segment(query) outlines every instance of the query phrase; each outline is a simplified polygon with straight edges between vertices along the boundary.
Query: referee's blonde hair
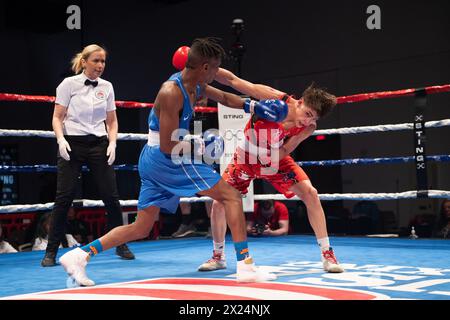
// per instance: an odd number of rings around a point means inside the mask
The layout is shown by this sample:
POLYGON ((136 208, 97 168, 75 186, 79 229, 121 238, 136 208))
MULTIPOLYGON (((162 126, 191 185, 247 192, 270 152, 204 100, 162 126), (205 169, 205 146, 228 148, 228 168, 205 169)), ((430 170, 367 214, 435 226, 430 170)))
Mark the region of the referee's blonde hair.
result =
POLYGON ((83 50, 75 55, 72 60, 72 69, 75 74, 79 74, 83 69, 82 64, 82 60, 88 61, 87 60, 92 53, 99 51, 104 51, 106 55, 106 50, 100 46, 95 44, 91 44, 83 48, 83 50))

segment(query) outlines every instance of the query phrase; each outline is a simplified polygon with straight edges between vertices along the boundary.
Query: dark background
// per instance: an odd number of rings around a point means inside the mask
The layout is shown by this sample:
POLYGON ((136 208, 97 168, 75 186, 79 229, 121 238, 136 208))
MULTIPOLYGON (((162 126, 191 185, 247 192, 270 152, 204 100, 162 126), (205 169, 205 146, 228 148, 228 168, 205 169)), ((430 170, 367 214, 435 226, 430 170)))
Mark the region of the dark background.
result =
MULTIPOLYGON (((0 92, 55 96, 55 87, 70 74, 70 59, 85 46, 95 42, 108 50, 107 66, 103 77, 113 83, 117 100, 153 102, 161 84, 175 71, 171 64, 172 53, 181 45, 189 45, 195 37, 219 36, 226 51, 232 47, 236 39, 230 27, 234 18, 244 19, 245 28, 240 39, 245 48, 242 64, 242 77, 253 82, 263 83, 298 96, 313 81, 338 96, 367 92, 412 88, 450 83, 450 1, 444 1, 242 1, 139 1, 129 0, 125 2, 88 1, 0 1, 0 59, 1 63, 0 92), (81 7, 82 30, 68 30, 66 7, 74 3, 81 7), (367 7, 376 3, 381 9, 381 30, 370 30, 366 27, 367 7)), ((388 165, 333 167, 309 167, 305 169, 320 193, 363 192, 398 192, 416 189, 414 163, 388 165)), ((314 160, 365 157, 409 156, 414 154, 412 130, 400 132, 343 136, 328 136, 322 142, 310 137, 294 154, 295 160, 314 160)), ((318 129, 412 122, 414 114, 413 98, 398 98, 354 104, 339 105, 333 114, 320 121, 318 129)), ((52 105, 44 103, 0 102, 0 129, 17 129, 51 130, 52 105)), ((0 138, 0 145, 18 147, 18 164, 56 164, 56 144, 53 138, 0 138)), ((55 173, 19 173, 19 203, 41 203, 54 201, 55 173)), ((399 225, 405 225, 417 213, 437 213, 440 200, 417 200, 381 201, 377 203, 380 209, 393 212, 399 225)), ((118 108, 119 132, 146 133, 148 111, 118 108)), ((449 154, 449 128, 427 130, 427 154, 449 154)), ((449 93, 429 96, 425 121, 449 118, 449 93)), ((448 163, 429 163, 429 183, 431 189, 450 190, 450 172, 448 163)), ((139 191, 139 180, 137 172, 118 171, 118 182, 121 199, 136 199, 139 191)), ((137 164, 141 143, 118 141, 116 164, 137 164)), ((353 201, 322 202, 330 215, 353 209, 353 201)), ((82 197, 94 199, 97 195, 87 173, 82 182, 82 197)), ((274 189, 264 183, 255 184, 256 193, 273 193, 274 189)), ((206 126, 218 127, 214 115, 203 115, 206 126)), ((222 62, 224 67, 237 72, 237 63, 231 59, 222 62)))

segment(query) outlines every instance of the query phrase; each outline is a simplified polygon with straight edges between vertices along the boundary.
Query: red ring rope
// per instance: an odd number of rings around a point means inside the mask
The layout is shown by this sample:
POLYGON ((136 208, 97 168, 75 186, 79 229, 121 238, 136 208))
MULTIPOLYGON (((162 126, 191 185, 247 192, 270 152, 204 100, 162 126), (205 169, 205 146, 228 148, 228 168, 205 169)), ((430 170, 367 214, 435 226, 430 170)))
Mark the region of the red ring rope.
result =
MULTIPOLYGON (((403 90, 378 92, 370 93, 365 93, 339 97, 337 99, 337 104, 359 102, 369 100, 391 98, 406 96, 412 96, 419 89, 401 89, 403 90)), ((52 103, 55 101, 55 97, 51 96, 39 96, 27 95, 4 93, 0 93, 0 101, 12 101, 35 102, 45 102, 52 103)), ((155 105, 152 103, 148 103, 129 101, 116 101, 116 106, 124 108, 151 108, 155 105)), ((423 88, 427 94, 432 94, 450 91, 450 84, 435 86, 431 86, 423 88)), ((196 106, 194 111, 204 113, 213 113, 217 112, 217 107, 212 107, 196 106)))

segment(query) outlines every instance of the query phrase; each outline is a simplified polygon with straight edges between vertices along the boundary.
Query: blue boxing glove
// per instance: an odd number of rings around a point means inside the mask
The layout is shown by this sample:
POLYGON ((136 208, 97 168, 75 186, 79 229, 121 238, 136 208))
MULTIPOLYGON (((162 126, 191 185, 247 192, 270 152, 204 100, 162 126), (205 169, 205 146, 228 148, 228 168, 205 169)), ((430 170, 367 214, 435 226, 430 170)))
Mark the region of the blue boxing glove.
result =
POLYGON ((190 158, 192 159, 205 160, 209 165, 209 162, 214 162, 215 160, 219 160, 223 153, 224 149, 224 140, 218 133, 211 130, 207 130, 202 137, 198 135, 189 135, 184 136, 183 141, 190 142, 190 158))
POLYGON ((204 157, 213 160, 219 160, 222 155, 224 151, 224 140, 222 136, 220 136, 218 131, 216 130, 208 130, 203 134, 203 138, 205 146, 205 153, 204 157))
POLYGON ((254 113, 260 118, 275 122, 279 122, 283 121, 286 117, 288 113, 288 107, 286 103, 282 100, 272 99, 258 101, 247 99, 244 103, 244 111, 247 113, 254 113))

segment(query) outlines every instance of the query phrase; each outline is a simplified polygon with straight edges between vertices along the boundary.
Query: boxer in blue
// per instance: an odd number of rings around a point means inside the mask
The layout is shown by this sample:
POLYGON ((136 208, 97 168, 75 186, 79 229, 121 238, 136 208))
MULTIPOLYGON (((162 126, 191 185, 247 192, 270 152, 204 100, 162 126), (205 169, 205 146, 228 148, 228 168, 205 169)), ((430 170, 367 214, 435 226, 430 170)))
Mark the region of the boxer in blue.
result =
POLYGON ((242 108, 248 113, 255 113, 261 118, 276 122, 282 121, 286 118, 288 110, 286 103, 281 100, 270 100, 256 101, 242 98, 236 95, 219 90, 209 85, 214 79, 225 54, 223 49, 214 38, 202 38, 194 40, 189 51, 186 68, 170 77, 161 87, 156 98, 154 107, 149 116, 149 134, 148 143, 143 147, 139 160, 139 173, 141 180, 141 187, 138 204, 138 214, 135 223, 115 228, 105 235, 83 247, 69 251, 60 258, 60 262, 74 282, 82 286, 91 286, 95 283, 87 277, 85 270, 89 258, 103 251, 121 244, 147 237, 161 209, 175 213, 180 197, 189 197, 197 195, 207 196, 219 202, 225 207, 226 219, 231 231, 236 252, 237 264, 236 278, 240 282, 258 282, 276 279, 273 274, 264 272, 256 267, 249 253, 246 235, 246 226, 240 193, 224 181, 218 173, 205 163, 197 161, 205 151, 210 150, 210 155, 217 157, 217 146, 220 146, 220 138, 210 134, 201 136, 187 135, 193 114, 193 104, 203 96, 233 108, 242 108))

